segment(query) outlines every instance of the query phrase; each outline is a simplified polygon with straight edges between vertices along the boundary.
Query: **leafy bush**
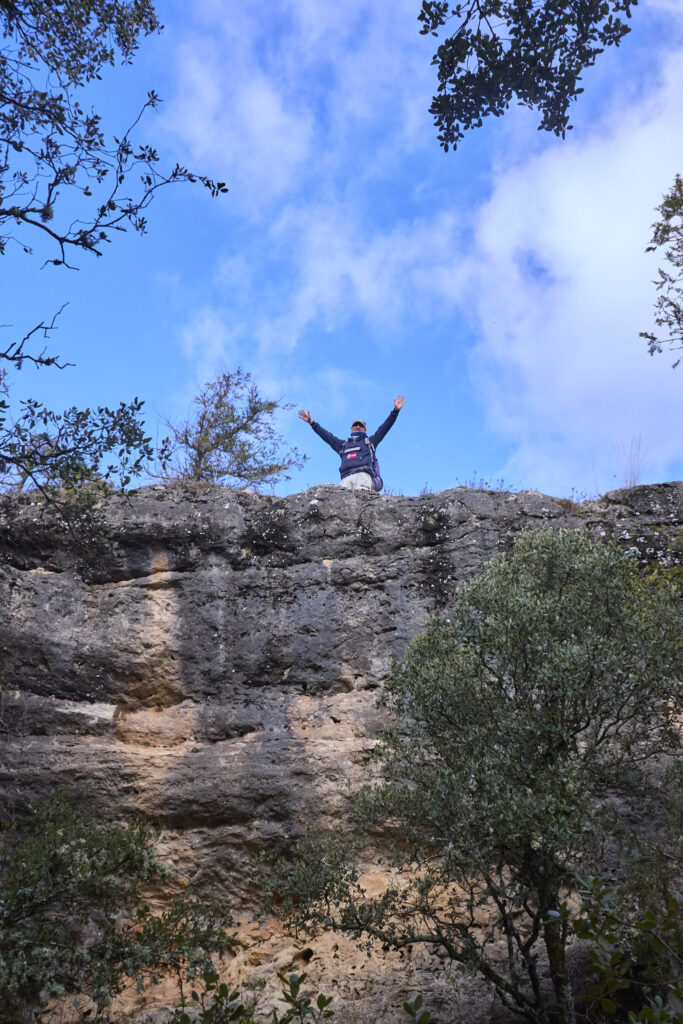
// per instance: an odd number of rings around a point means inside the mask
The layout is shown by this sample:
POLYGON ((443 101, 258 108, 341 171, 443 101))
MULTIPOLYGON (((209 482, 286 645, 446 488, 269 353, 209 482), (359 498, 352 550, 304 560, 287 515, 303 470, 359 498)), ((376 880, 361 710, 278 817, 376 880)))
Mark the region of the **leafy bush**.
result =
POLYGON ((215 901, 201 900, 191 895, 176 899, 165 913, 155 916, 141 894, 143 886, 169 878, 171 871, 154 855, 154 830, 140 820, 124 824, 91 821, 59 795, 30 809, 27 816, 4 821, 0 835, 0 997, 5 1022, 36 1020, 48 1000, 78 993, 92 999, 91 1020, 105 1022, 112 999, 132 980, 140 990, 157 980, 161 972, 173 972, 180 980, 210 965, 210 953, 224 951, 231 947, 230 919, 215 901))
MULTIPOLYGON (((239 989, 232 991, 225 983, 221 983, 216 971, 209 969, 202 974, 203 990, 192 990, 191 999, 200 1008, 198 1017, 193 1017, 186 1011, 184 1001, 183 1007, 175 1012, 168 1024, 192 1024, 196 1020, 204 1024, 231 1024, 238 1021, 244 1024, 253 1024, 252 1007, 241 1004, 239 989)), ((272 1024, 290 1024, 309 1021, 318 1022, 331 1018, 335 1013, 328 1008, 333 999, 320 994, 315 998, 302 992, 302 986, 307 976, 305 972, 300 975, 293 973, 288 976, 281 972, 276 975, 283 985, 282 999, 289 1007, 282 1016, 274 1008, 272 1016, 272 1024)))
POLYGON ((598 1005, 605 1014, 628 1013, 629 1024, 646 1024, 682 1020, 674 1005, 683 1006, 683 893, 673 893, 657 907, 638 908, 638 891, 631 886, 620 886, 597 875, 588 879, 583 890, 581 915, 572 923, 577 938, 590 941, 590 969, 592 980, 583 997, 589 1004, 598 1005))

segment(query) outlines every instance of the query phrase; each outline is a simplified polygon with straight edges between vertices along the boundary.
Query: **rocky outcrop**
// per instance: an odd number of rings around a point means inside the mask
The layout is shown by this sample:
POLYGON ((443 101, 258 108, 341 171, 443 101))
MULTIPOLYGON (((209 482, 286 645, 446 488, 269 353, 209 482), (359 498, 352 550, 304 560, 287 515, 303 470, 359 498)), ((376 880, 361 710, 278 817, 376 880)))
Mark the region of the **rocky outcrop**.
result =
MULTIPOLYGON (((683 483, 673 483, 616 492, 582 506, 529 491, 515 494, 457 489, 417 498, 386 497, 325 486, 283 499, 218 488, 151 487, 104 501, 89 524, 87 539, 75 540, 31 500, 5 500, 0 510, 0 798, 25 802, 58 787, 86 789, 89 802, 144 814, 161 826, 164 847, 188 880, 218 888, 244 916, 251 905, 244 885, 249 857, 264 846, 287 846, 309 823, 324 825, 344 819, 351 783, 363 778, 380 721, 375 698, 392 665, 429 616, 448 607, 458 586, 496 553, 509 549, 520 529, 568 526, 615 538, 641 560, 678 565, 683 514, 683 483)), ((396 1006, 418 988, 431 990, 434 1004, 453 995, 427 955, 384 965, 381 998, 377 970, 351 948, 323 936, 309 967, 328 958, 325 976, 334 979, 349 1022, 363 1019, 370 999, 377 1022, 396 1019, 381 1004, 396 1006)), ((246 927, 249 951, 234 968, 244 974, 301 955, 276 932, 246 927)))

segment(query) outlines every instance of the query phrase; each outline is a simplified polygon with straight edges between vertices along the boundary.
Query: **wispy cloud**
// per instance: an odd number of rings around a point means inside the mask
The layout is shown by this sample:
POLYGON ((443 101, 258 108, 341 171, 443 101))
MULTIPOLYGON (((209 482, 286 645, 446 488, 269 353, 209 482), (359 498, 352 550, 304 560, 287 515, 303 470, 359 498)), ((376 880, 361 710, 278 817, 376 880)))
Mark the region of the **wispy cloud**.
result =
MULTIPOLYGON (((433 217, 404 222, 384 230, 366 222, 352 206, 330 203, 325 205, 305 204, 288 207, 270 228, 267 262, 262 273, 254 273, 243 253, 223 257, 214 277, 217 295, 210 311, 205 307, 195 312, 181 333, 181 343, 188 358, 213 365, 217 359, 238 356, 241 344, 252 366, 255 359, 287 357, 310 331, 330 335, 360 316, 365 328, 379 345, 389 334, 393 340, 411 324, 427 323, 435 316, 445 317, 463 298, 466 275, 456 254, 462 249, 463 226, 453 212, 437 213, 433 217)), ((255 261, 265 259, 254 253, 255 261)))
POLYGON ((195 310, 182 326, 179 332, 179 340, 182 350, 193 369, 192 379, 187 381, 188 388, 193 389, 199 384, 209 379, 227 366, 236 366, 240 361, 240 343, 242 339, 242 329, 226 318, 217 307, 205 306, 195 310))
POLYGON ((429 65, 433 45, 419 36, 412 0, 401 0, 390 9, 349 0, 325 6, 301 0, 281 4, 276 12, 263 0, 226 16, 224 6, 205 0, 197 8, 195 25, 176 52, 178 88, 167 104, 165 126, 182 141, 192 159, 228 180, 242 214, 269 215, 274 201, 300 193, 355 189, 367 175, 391 173, 391 156, 425 140, 425 118, 434 77, 429 65), (383 122, 384 132, 377 133, 378 120, 383 122))
POLYGON ((247 42, 235 40, 233 46, 195 35, 177 51, 178 71, 182 85, 168 109, 167 124, 181 137, 193 161, 207 167, 212 175, 230 180, 230 187, 244 208, 259 214, 275 200, 296 186, 311 159, 313 151, 313 117, 303 104, 289 93, 285 85, 262 69, 247 42))
POLYGON ((361 315, 369 327, 380 330, 397 327, 408 310, 431 311, 434 301, 452 308, 458 296, 460 280, 454 253, 458 251, 459 226, 452 212, 440 213, 428 218, 401 223, 384 230, 363 222, 354 208, 329 205, 322 208, 301 207, 286 211, 274 227, 274 237, 290 252, 296 268, 296 279, 287 308, 278 318, 280 333, 294 341, 314 321, 330 331, 354 316, 361 315))

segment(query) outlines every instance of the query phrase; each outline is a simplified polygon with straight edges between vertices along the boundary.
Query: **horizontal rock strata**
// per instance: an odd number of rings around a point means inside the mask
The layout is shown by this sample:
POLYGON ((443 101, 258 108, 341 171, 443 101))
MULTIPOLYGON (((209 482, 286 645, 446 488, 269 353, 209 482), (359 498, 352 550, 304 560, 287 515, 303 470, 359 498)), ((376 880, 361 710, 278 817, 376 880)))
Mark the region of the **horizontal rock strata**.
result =
MULTIPOLYGON (((3 499, 0 509, 0 799, 25 803, 62 786, 98 806, 142 813, 160 826, 165 847, 187 880, 216 887, 239 912, 250 907, 245 882, 250 856, 265 846, 285 847, 310 824, 329 825, 345 817, 351 784, 364 778, 380 721, 375 699, 392 665, 432 614, 446 611, 459 585, 498 552, 509 550, 520 529, 570 527, 615 539, 641 561, 675 565, 682 559, 683 483, 673 483, 616 492, 582 506, 529 491, 513 494, 459 488, 418 498, 388 497, 325 486, 283 499, 213 487, 151 487, 109 498, 96 509, 83 536, 74 536, 30 499, 3 499)), ((376 1011, 392 985, 409 995, 388 966, 385 996, 353 989, 349 953, 339 970, 348 1021, 361 1020, 371 1004, 378 1023, 395 1019, 376 1011)), ((439 997, 424 962, 418 976, 439 997)))

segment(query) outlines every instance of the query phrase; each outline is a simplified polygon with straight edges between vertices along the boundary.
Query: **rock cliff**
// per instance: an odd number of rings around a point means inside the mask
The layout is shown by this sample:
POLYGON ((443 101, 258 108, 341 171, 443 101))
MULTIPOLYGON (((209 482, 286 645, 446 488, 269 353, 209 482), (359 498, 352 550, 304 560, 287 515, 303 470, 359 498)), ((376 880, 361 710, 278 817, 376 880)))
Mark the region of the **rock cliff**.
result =
MULTIPOLYGON (((612 492, 599 501, 577 505, 529 491, 514 494, 457 489, 416 498, 380 496, 325 486, 283 499, 218 488, 151 487, 106 499, 95 513, 87 543, 77 543, 32 501, 3 499, 0 512, 0 798, 26 802, 60 786, 74 791, 87 785, 88 801, 144 814, 161 827, 163 846, 187 880, 218 888, 241 917, 246 950, 232 966, 241 978, 308 960, 312 978, 323 976, 344 1021, 394 1021, 400 1001, 423 989, 436 1009, 453 1003, 452 989, 435 957, 387 958, 383 967, 327 935, 303 951, 272 928, 248 923, 249 896, 244 883, 250 855, 264 846, 285 847, 311 822, 327 825, 345 816, 351 783, 363 777, 380 720, 375 697, 391 667, 430 615, 447 607, 459 584, 499 551, 507 550, 522 528, 574 527, 615 538, 641 560, 672 565, 682 558, 683 482, 612 492)), ((492 1019, 488 1002, 466 1013, 469 1021, 492 1019)))

